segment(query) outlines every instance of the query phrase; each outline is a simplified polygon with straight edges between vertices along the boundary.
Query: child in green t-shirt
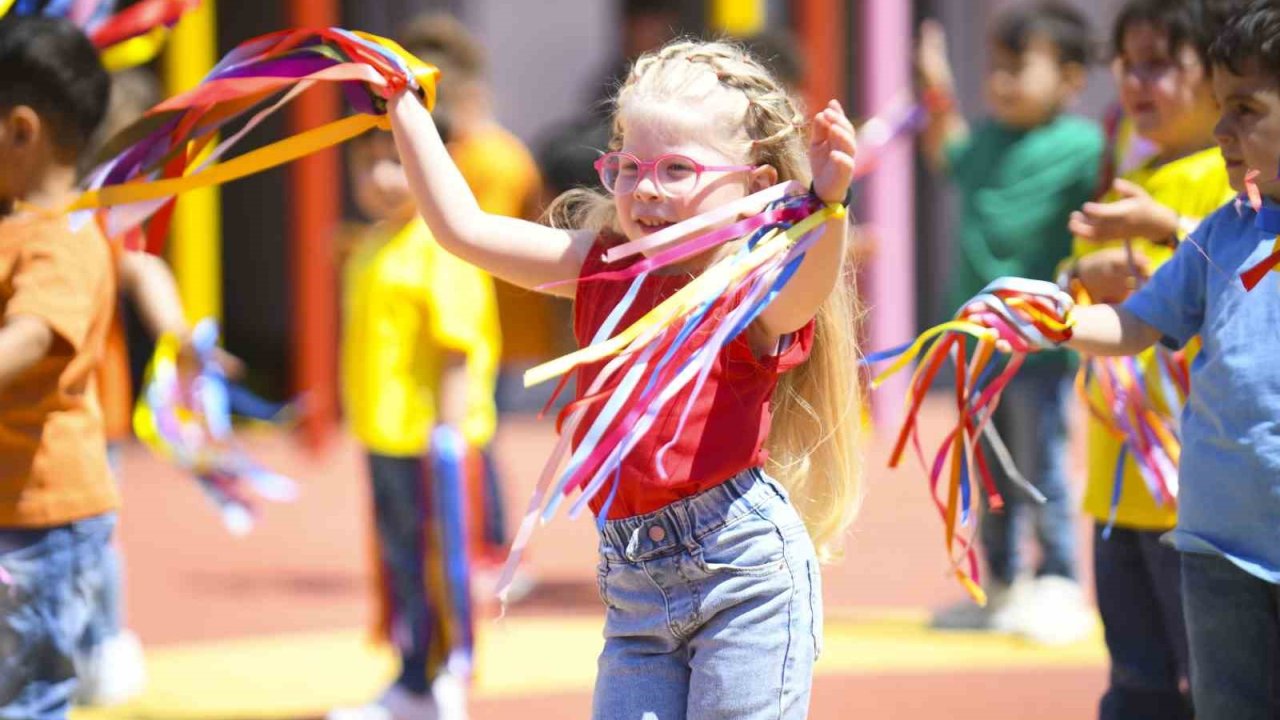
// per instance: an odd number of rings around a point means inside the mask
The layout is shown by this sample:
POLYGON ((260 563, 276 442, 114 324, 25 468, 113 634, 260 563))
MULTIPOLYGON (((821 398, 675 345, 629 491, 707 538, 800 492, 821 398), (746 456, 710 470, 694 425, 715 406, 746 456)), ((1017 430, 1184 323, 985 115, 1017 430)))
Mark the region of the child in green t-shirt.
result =
MULTIPOLYGON (((928 163, 951 179, 959 194, 961 214, 944 307, 956 309, 995 278, 1008 275, 1049 280, 1072 245, 1067 225, 1070 213, 1090 198, 1096 185, 1104 137, 1092 121, 1064 113, 1066 106, 1084 89, 1090 44, 1088 23, 1077 10, 1054 1, 1013 7, 997 19, 990 35, 990 68, 984 85, 990 116, 971 127, 954 105, 953 83, 943 32, 935 21, 923 25, 917 58, 929 120, 921 141, 928 163)), ((1088 633, 1094 622, 1076 580, 1075 504, 1068 489, 1064 468, 1068 360, 1064 353, 1039 356, 1009 383, 993 421, 1010 450, 1015 464, 1047 499, 1038 507, 995 467, 995 482, 1006 504, 1003 512, 984 513, 979 530, 988 569, 988 605, 982 609, 967 602, 941 611, 934 618, 935 627, 1012 631, 1044 643, 1070 642, 1088 633), (1028 523, 1033 524, 1043 557, 1033 579, 1021 577, 1020 535, 1028 523)))

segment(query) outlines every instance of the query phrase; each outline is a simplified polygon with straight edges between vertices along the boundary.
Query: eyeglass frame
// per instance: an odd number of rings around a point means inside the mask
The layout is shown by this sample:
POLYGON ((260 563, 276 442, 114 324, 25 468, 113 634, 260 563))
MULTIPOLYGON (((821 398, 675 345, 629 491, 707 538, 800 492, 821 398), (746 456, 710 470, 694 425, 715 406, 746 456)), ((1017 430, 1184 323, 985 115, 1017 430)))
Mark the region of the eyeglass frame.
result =
POLYGON ((702 174, 707 171, 720 172, 751 171, 761 166, 757 165, 705 165, 684 154, 678 153, 666 153, 653 160, 643 161, 633 154, 622 151, 613 151, 602 154, 593 164, 602 186, 612 195, 618 195, 617 191, 607 184, 604 174, 604 164, 612 157, 628 159, 634 162, 638 168, 635 183, 637 188, 646 175, 651 176, 656 188, 666 196, 673 196, 658 178, 656 171, 658 164, 669 158, 676 158, 687 161, 693 168, 695 173, 694 188, 699 184, 702 174))

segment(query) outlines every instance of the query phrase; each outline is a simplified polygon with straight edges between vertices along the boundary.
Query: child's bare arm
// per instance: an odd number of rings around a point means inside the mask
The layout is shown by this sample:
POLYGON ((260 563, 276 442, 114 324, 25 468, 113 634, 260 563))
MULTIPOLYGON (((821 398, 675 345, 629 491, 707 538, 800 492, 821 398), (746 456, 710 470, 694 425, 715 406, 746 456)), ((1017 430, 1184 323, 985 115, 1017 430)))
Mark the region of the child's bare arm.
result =
POLYGON ((154 338, 169 332, 183 338, 189 330, 183 311, 183 304, 172 272, 164 260, 148 253, 131 251, 122 253, 118 262, 120 287, 133 301, 144 324, 154 338))
POLYGON ((8 319, 0 328, 0 389, 4 389, 8 384, 42 359, 51 349, 54 339, 53 331, 46 321, 31 315, 17 315, 8 319))
POLYGON ((1104 304, 1079 307, 1074 310, 1075 325, 1072 338, 1065 345, 1069 348, 1084 354, 1102 356, 1116 356, 1135 355, 1155 344, 1161 337, 1160 331, 1142 321, 1138 317, 1121 306, 1104 304))
MULTIPOLYGON (((480 209, 472 192, 450 157, 429 113, 416 98, 402 94, 389 101, 389 113, 396 142, 410 186, 420 211, 441 246, 460 258, 516 285, 531 289, 555 281, 576 278, 594 239, 592 231, 569 231, 551 228, 527 221, 488 214, 480 209)), ((573 295, 573 285, 563 285, 557 290, 558 294, 573 295)))
POLYGON ((461 428, 466 417, 469 381, 468 366, 465 354, 457 352, 446 352, 443 359, 439 383, 439 393, 436 399, 437 409, 436 423, 461 428))
POLYGON ((945 151, 947 146, 966 137, 969 131, 968 124, 952 100, 954 96, 954 79, 947 55, 946 35, 939 21, 930 19, 922 23, 919 43, 917 47, 916 63, 924 94, 933 96, 926 99, 927 123, 921 134, 921 149, 931 168, 940 172, 946 165, 945 151))
MULTIPOLYGON (((183 302, 171 269, 163 259, 145 252, 129 251, 121 255, 118 264, 120 289, 130 297, 138 311, 144 325, 154 339, 168 332, 185 340, 191 331, 186 319, 183 302)), ((240 378, 246 373, 243 361, 219 347, 214 349, 214 358, 230 378, 240 378)))
MULTIPOLYGON (((836 282, 841 281, 847 252, 849 221, 846 216, 828 220, 822 235, 808 251, 803 261, 787 285, 762 313, 758 321, 762 329, 770 336, 780 336, 797 331, 810 321, 830 294, 836 282)), ((814 118, 811 140, 810 159, 814 174, 813 192, 825 202, 841 202, 852 179, 856 146, 853 128, 838 102, 833 101, 814 118)))

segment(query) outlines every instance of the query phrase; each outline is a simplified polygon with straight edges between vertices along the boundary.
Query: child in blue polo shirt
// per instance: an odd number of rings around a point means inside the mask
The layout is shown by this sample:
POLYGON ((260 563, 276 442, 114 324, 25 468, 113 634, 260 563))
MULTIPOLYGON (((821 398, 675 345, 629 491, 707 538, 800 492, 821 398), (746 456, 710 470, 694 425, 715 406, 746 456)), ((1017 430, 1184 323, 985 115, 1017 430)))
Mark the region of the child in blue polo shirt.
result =
POLYGON ((1280 227, 1280 77, 1280 1, 1258 0, 1234 16, 1211 45, 1212 86, 1222 112, 1214 131, 1234 190, 1244 191, 1247 170, 1260 169, 1261 209, 1255 210, 1249 203, 1229 204, 1207 218, 1150 280, 1121 305, 1096 305, 1077 309, 1075 334, 1068 347, 1093 355, 1134 355, 1159 341, 1177 348, 1199 334, 1204 346, 1192 365, 1191 392, 1183 412, 1178 526, 1165 539, 1182 553, 1182 591, 1190 644, 1192 693, 1197 720, 1267 720, 1280 715, 1280 479, 1280 272, 1266 272, 1257 286, 1247 291, 1240 276, 1273 254, 1280 227))

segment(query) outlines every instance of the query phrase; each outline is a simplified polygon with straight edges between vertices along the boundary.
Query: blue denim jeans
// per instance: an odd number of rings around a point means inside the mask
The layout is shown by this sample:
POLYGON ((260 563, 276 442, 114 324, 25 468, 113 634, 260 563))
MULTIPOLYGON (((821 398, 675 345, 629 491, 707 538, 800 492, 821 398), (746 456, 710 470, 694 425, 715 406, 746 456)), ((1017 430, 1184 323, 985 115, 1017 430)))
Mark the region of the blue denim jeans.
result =
POLYGON ((1037 503, 1005 476, 999 463, 993 460, 990 464, 995 484, 1005 503, 1003 512, 984 512, 980 525, 980 534, 990 576, 1000 582, 1010 585, 1022 569, 1021 543, 1028 523, 1032 524, 1043 555, 1037 576, 1053 575, 1075 579, 1077 575, 1077 552, 1075 534, 1076 505, 1069 490, 1065 468, 1067 433, 1065 415, 1069 384, 1063 369, 1038 367, 1022 371, 1013 377, 1003 394, 993 420, 1018 469, 1046 498, 1045 504, 1037 503))
POLYGON ((1192 690, 1197 720, 1275 720, 1280 717, 1280 587, 1250 575, 1223 557, 1185 552, 1182 556, 1183 596, 1190 645, 1192 690))
POLYGON ((814 663, 822 645, 822 604, 820 571, 811 540, 783 488, 754 468, 713 488, 651 514, 607 522, 601 533, 598 585, 606 608, 605 645, 599 658, 592 717, 598 720, 728 720, 799 719, 807 717, 814 663))
POLYGON ((76 686, 75 658, 84 648, 94 604, 104 577, 104 553, 109 544, 116 520, 114 512, 47 529, 0 529, 0 564, 12 578, 12 585, 0 587, 0 720, 50 720, 66 718, 76 686))
POLYGON ((1098 607, 1102 617, 1111 663, 1109 688, 1100 702, 1099 720, 1192 720, 1191 700, 1185 690, 1188 673, 1187 638, 1181 599, 1181 561, 1178 551, 1160 543, 1161 532, 1114 527, 1109 538, 1103 536, 1104 524, 1095 524, 1094 545, 1095 577, 1098 607))

